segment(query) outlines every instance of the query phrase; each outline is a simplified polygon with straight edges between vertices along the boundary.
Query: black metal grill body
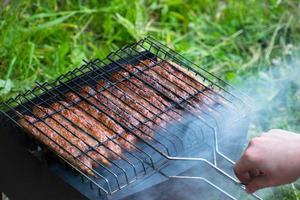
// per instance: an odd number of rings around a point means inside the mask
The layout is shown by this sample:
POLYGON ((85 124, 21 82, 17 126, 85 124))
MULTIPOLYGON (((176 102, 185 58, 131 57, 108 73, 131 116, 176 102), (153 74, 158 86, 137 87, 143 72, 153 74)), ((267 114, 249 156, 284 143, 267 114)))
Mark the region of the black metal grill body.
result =
POLYGON ((60 200, 70 199, 79 200, 86 200, 87 198, 77 190, 76 190, 64 180, 57 176, 49 169, 47 165, 43 164, 38 158, 28 151, 28 138, 24 137, 19 128, 12 124, 7 122, 6 116, 1 115, 0 120, 0 155, 2 160, 0 167, 0 191, 4 192, 10 199, 21 200, 36 200, 40 199, 51 200, 55 199, 60 200))
MULTIPOLYGON (((232 193, 244 193, 233 176, 232 171, 233 160, 238 157, 246 138, 247 130, 247 119, 244 115, 247 108, 243 101, 244 96, 226 83, 149 37, 132 45, 127 46, 109 55, 104 61, 96 59, 58 78, 55 82, 42 84, 38 84, 36 88, 5 103, 6 111, 1 120, 1 152, 7 160, 4 165, 0 165, 0 170, 3 175, 3 190, 16 199, 23 199, 17 196, 26 191, 33 191, 25 193, 34 199, 44 195, 52 199, 106 199, 141 198, 141 195, 151 194, 153 190, 161 197, 169 193, 162 190, 158 191, 157 187, 163 188, 173 186, 173 182, 180 182, 184 181, 201 183, 212 189, 212 193, 203 187, 209 198, 213 192, 216 198, 227 199, 235 199, 225 188, 230 184, 236 187, 228 190, 232 193), (110 168, 99 162, 100 167, 93 171, 98 177, 92 177, 79 170, 63 158, 52 153, 43 145, 33 138, 29 137, 17 126, 19 117, 26 114, 32 115, 32 108, 37 105, 48 107, 55 102, 63 101, 66 93, 71 92, 80 97, 80 101, 88 104, 109 118, 114 119, 107 112, 100 109, 91 102, 90 97, 82 95, 79 90, 86 85, 94 87, 100 79, 110 84, 101 91, 109 91, 109 87, 121 92, 118 84, 124 81, 130 81, 133 77, 169 101, 172 105, 156 114, 152 113, 153 118, 145 117, 145 121, 139 121, 140 125, 129 125, 116 120, 117 124, 127 132, 134 134, 135 130, 142 130, 140 126, 144 126, 155 118, 162 119, 161 116, 171 110, 177 109, 182 111, 183 120, 174 124, 154 130, 156 136, 151 136, 152 140, 148 141, 136 135, 138 142, 132 145, 135 149, 130 151, 121 146, 124 152, 119 159, 106 158, 111 164, 110 168), (162 91, 153 88, 153 82, 158 84, 153 77, 149 79, 151 83, 143 79, 142 75, 147 71, 151 71, 153 66, 160 66, 163 70, 162 62, 167 62, 171 65, 175 63, 188 69, 200 79, 205 87, 193 94, 189 94, 184 88, 176 87, 189 95, 184 98, 162 85, 162 91), (202 94, 212 101, 219 102, 217 107, 204 104, 197 114, 186 108, 192 105, 191 100, 198 94, 202 94), (124 67, 128 64, 134 66, 138 64, 142 66, 144 60, 152 61, 153 65, 145 66, 144 71, 137 69, 135 73, 129 71, 124 67), (111 74, 120 70, 128 72, 128 76, 116 82, 110 80, 111 74), (176 102, 169 97, 164 90, 181 100, 176 102), (207 173, 216 175, 205 177, 202 172, 209 170, 215 171, 207 173), (33 159, 32 154, 42 160, 39 164, 33 159), (15 195, 11 187, 15 182, 18 187, 14 188, 15 195), (221 185, 217 185, 221 180, 215 177, 223 177, 221 185), (230 147, 225 147, 220 144, 230 144, 230 147), (232 134, 233 130, 242 134, 232 134), (207 89, 212 93, 204 93, 207 89), (193 181, 191 177, 199 177, 193 181), (62 178, 67 184, 57 178, 62 178), (8 183, 5 188, 4 181, 8 183), (14 171, 18 172, 13 176, 14 171), (73 191, 69 185, 73 186, 73 191), (186 180, 182 180, 184 176, 186 180)), ((96 147, 90 147, 87 151, 83 151, 80 155, 85 155, 96 147)), ((116 133, 118 137, 125 139, 124 133, 116 133)), ((172 199, 177 199, 182 197, 171 193, 172 199)), ((108 139, 99 146, 111 141, 118 145, 113 139, 108 139)), ((165 81, 170 85, 175 84, 170 80, 165 81)), ((154 107, 153 102, 147 102, 154 107)), ((154 76, 163 76, 161 73, 154 76)), ((99 101, 100 106, 105 104, 99 101)), ((71 106, 79 103, 73 102, 71 106)), ((68 110, 68 105, 63 107, 68 110)), ((187 183, 186 188, 191 188, 187 183)), ((51 115, 46 116, 53 119, 51 115)), ((174 74, 174 78, 179 79, 174 74)), ((147 128, 152 129, 147 124, 147 128)))

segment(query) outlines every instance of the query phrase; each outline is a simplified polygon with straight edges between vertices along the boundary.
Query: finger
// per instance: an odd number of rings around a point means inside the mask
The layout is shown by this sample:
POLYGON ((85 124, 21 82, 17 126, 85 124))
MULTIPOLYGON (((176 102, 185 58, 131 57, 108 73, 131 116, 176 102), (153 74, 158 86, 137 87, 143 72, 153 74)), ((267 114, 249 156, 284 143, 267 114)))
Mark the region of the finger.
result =
POLYGON ((239 177, 238 177, 242 184, 246 185, 250 183, 248 182, 250 182, 255 178, 260 175, 260 171, 257 169, 251 169, 247 172, 239 175, 239 177))
POLYGON ((237 177, 242 183, 246 184, 250 181, 251 177, 250 175, 250 171, 254 169, 254 167, 252 167, 251 162, 246 159, 244 154, 239 161, 236 164, 234 168, 234 171, 237 177))
POLYGON ((271 186, 269 178, 266 176, 257 176, 256 178, 252 179, 246 187, 246 191, 249 193, 253 193, 258 190, 263 188, 271 186))
POLYGON ((251 169, 249 172, 249 174, 252 179, 258 176, 259 174, 260 176, 260 171, 257 169, 251 169))
POLYGON ((251 177, 249 172, 244 172, 246 173, 239 174, 235 173, 238 179, 240 180, 241 184, 246 185, 251 181, 251 177))

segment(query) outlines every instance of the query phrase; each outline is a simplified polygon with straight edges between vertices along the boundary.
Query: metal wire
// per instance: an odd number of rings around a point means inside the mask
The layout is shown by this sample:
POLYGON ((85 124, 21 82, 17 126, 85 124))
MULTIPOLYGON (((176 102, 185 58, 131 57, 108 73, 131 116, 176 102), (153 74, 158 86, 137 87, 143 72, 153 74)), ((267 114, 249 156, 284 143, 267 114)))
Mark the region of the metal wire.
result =
MULTIPOLYGON (((235 163, 220 151, 218 145, 219 118, 223 117, 215 105, 232 109, 239 110, 239 106, 247 107, 243 99, 244 95, 227 83, 216 77, 150 37, 147 37, 139 42, 126 46, 110 54, 107 59, 110 63, 97 59, 87 63, 81 67, 62 75, 54 82, 47 84, 39 84, 33 89, 8 101, 4 104, 10 111, 4 113, 7 117, 20 126, 18 119, 26 115, 36 115, 31 109, 37 105, 49 107, 53 112, 47 113, 35 123, 27 121, 47 137, 39 128, 36 123, 42 123, 81 152, 78 156, 70 155, 80 162, 85 165, 78 157, 86 156, 100 166, 114 178, 117 185, 115 188, 110 177, 92 168, 93 172, 104 181, 106 186, 102 186, 98 181, 87 175, 64 158, 59 156, 81 174, 89 181, 92 190, 94 185, 100 194, 103 192, 110 195, 118 191, 147 174, 150 170, 155 170, 159 173, 169 178, 188 179, 194 179, 205 182, 231 199, 236 199, 235 197, 206 178, 193 176, 166 175, 159 168, 168 162, 177 161, 187 162, 192 161, 202 162, 210 167, 239 186, 239 182, 234 178, 218 167, 217 155, 233 164, 235 163), (214 141, 213 154, 213 163, 203 158, 195 158, 180 156, 180 150, 184 151, 188 150, 181 137, 167 129, 161 122, 168 122, 162 115, 168 116, 175 123, 184 124, 170 113, 172 111, 182 118, 186 112, 212 131, 214 141), (70 110, 76 115, 71 109, 75 107, 101 126, 113 133, 112 137, 107 136, 106 140, 102 142, 97 140, 93 135, 62 114, 63 110, 70 110), (62 122, 56 119, 54 115, 58 115, 74 127, 98 142, 97 146, 92 146, 65 127, 62 122), (52 127, 45 119, 50 119, 61 126, 64 130, 83 143, 88 149, 82 150, 66 138, 63 134, 52 127), (79 105, 86 104, 102 116, 113 121, 125 131, 118 132, 95 116, 89 111, 79 105), (165 109, 140 94, 134 88, 142 92, 146 92, 145 88, 140 87, 140 84, 144 85, 164 100, 157 100, 165 109), (103 164, 89 155, 89 151, 95 151, 102 155, 112 165, 116 167, 117 171, 103 164), (82 93, 83 86, 97 85, 99 80, 105 80, 106 85, 99 89, 95 89, 95 94, 82 93), (195 78, 189 74, 179 70, 174 63, 186 68, 202 79, 203 83, 196 82, 204 87, 199 88, 194 84, 195 78), (123 165, 97 150, 98 146, 102 146, 107 150, 114 153, 120 160, 124 161, 123 165), (111 80, 111 75, 116 72, 106 66, 128 73, 119 80, 111 80), (69 100, 67 106, 61 102, 69 91, 75 94, 80 100, 69 100), (110 147, 105 144, 110 141, 127 153, 119 155, 110 147), (117 142, 116 138, 121 138, 133 147, 133 151, 127 149, 124 145, 117 142), (113 109, 101 109, 110 107, 104 103, 106 102, 117 108, 126 108, 120 113, 113 109), (53 109, 50 102, 57 102, 63 107, 59 110, 53 109), (124 162, 134 171, 133 178, 128 174, 124 162), (129 141, 125 135, 127 133, 133 135, 138 142, 129 141), (122 173, 126 180, 123 184, 118 172, 122 173), (132 65, 134 72, 125 67, 126 64, 132 65), (127 115, 139 123, 137 124, 127 119, 127 115), (155 137, 147 132, 143 128, 155 133, 155 137), (150 138, 149 140, 141 136, 137 131, 150 138), (167 66, 171 68, 175 73, 170 73, 167 66), (43 95, 48 95, 49 99, 43 99, 43 95), (207 103, 205 99, 209 100, 214 104, 207 103), (147 59, 151 64, 143 63, 147 59), (153 123, 155 127, 150 126, 148 122, 153 123), (133 78, 140 82, 132 82, 133 78), (100 96, 105 102, 102 102, 98 97, 100 96), (234 90, 235 94, 226 89, 234 90), (11 110, 18 114, 13 115, 11 110), (12 107, 17 104, 17 108, 12 107), (136 65, 140 65, 141 69, 136 65)), ((68 153, 64 147, 49 138, 62 149, 68 153)), ((199 131, 204 138, 202 126, 199 131)), ((176 127, 176 132, 181 131, 176 127)), ((194 133, 194 138, 199 136, 194 133)), ((254 194, 257 199, 261 198, 254 194)))
MULTIPOLYGON (((111 190, 110 188, 108 179, 107 179, 103 176, 93 169, 92 169, 79 159, 68 152, 65 148, 49 137, 45 134, 43 132, 39 127, 37 127, 32 123, 28 120, 24 118, 30 125, 34 127, 47 138, 57 145, 60 148, 65 152, 70 155, 74 159, 80 162, 86 167, 93 171, 98 177, 103 179, 106 183, 109 189, 108 191, 104 188, 101 186, 98 187, 102 189, 102 190, 108 194, 111 194, 111 190)), ((70 164, 71 167, 77 171, 80 171, 81 174, 85 174, 85 173, 80 170, 61 156, 59 154, 58 156, 61 158, 69 164, 70 164)), ((3 114, 7 116, 9 118, 17 125, 22 128, 23 128, 22 125, 19 124, 19 122, 15 121, 11 116, 6 114, 6 112, 3 112, 3 114)), ((9 109, 14 110, 10 105, 4 102, 4 106, 5 104, 9 109)), ((89 178, 91 182, 92 182, 98 186, 98 184, 90 178, 89 178)), ((52 152, 57 155, 52 149, 51 150, 52 152)), ((89 177, 86 175, 85 175, 85 177, 89 177)), ((15 112, 18 113, 18 111, 15 112)), ((19 116, 22 117, 24 116, 19 116)))
MULTIPOLYGON (((65 127, 60 122, 53 118, 53 115, 57 114, 61 116, 62 118, 70 123, 75 127, 87 135, 88 135, 92 138, 97 141, 97 139, 92 135, 84 130, 79 126, 69 119, 67 118, 59 112, 58 112, 51 107, 47 102, 46 104, 52 111, 53 109, 53 113, 49 115, 48 113, 47 116, 48 118, 49 116, 52 120, 53 119, 68 131, 87 145, 91 147, 90 148, 88 151, 83 152, 83 155, 88 155, 87 153, 91 150, 93 150, 100 154, 107 160, 112 164, 121 170, 126 178, 127 183, 129 184, 129 179, 125 170, 114 162, 114 161, 107 156, 103 154, 99 151, 96 148, 100 146, 100 144, 99 144, 96 146, 95 147, 91 146, 85 142, 82 138, 80 138, 70 131, 65 127)), ((104 169, 110 173, 115 177, 119 190, 120 188, 120 184, 118 179, 118 175, 113 172, 99 161, 97 161, 97 165, 98 164, 104 169)), ((137 174, 134 166, 131 162, 126 159, 124 159, 125 161, 133 167, 135 174, 137 174)), ((114 151, 105 145, 102 145, 101 143, 101 147, 102 146, 109 150, 117 155, 114 151)), ((123 149, 125 148, 120 145, 113 140, 107 139, 111 141, 112 141, 123 149)), ((49 91, 44 89, 44 87, 42 87, 40 88, 46 92, 44 93, 49 93, 49 91)), ((42 101, 44 100, 34 94, 33 93, 34 96, 42 101)), ((63 106, 66 106, 64 105, 57 99, 59 104, 63 106)), ((27 100, 30 102, 31 102, 31 100, 27 100)), ((71 112, 72 112, 75 114, 72 110, 71 112)))
MULTIPOLYGON (((122 171, 126 174, 127 180, 127 184, 137 179, 138 179, 138 177, 137 170, 135 165, 131 163, 132 162, 123 156, 120 157, 123 159, 123 160, 131 165, 134 171, 135 175, 135 179, 131 180, 129 180, 129 179, 126 172, 125 171, 120 165, 116 164, 113 164, 119 168, 122 168, 122 171)), ((147 173, 145 165, 145 162, 122 146, 115 142, 116 141, 112 138, 109 138, 109 140, 113 142, 119 146, 128 153, 140 162, 143 167, 143 170, 145 174, 147 173)), ((129 143, 131 143, 132 146, 134 146, 135 150, 139 151, 145 154, 150 157, 148 154, 144 153, 144 151, 134 144, 133 144, 120 134, 115 132, 115 134, 119 136, 129 143)), ((98 123, 103 124, 98 119, 91 115, 92 114, 84 110, 81 110, 84 112, 96 120, 97 120, 98 123)), ((59 90, 55 89, 55 93, 56 92, 60 94, 63 95, 59 90)), ((78 105, 79 102, 74 102, 74 105, 78 105)), ((69 108, 64 105, 64 109, 68 109, 69 108)), ((122 186, 120 185, 119 189, 120 189, 125 186, 122 186)), ((45 91, 46 92, 50 92, 48 91, 44 89, 45 91)), ((107 141, 103 142, 106 143, 106 142, 107 141)), ((115 192, 114 190, 113 193, 115 192)), ((110 151, 112 151, 111 149, 110 151)), ((113 162, 112 160, 111 162, 113 162)))
MULTIPOLYGON (((125 52, 128 55, 126 56, 130 55, 126 50, 123 49, 118 51, 117 53, 113 53, 109 55, 109 59, 131 75, 143 82, 145 84, 157 91, 166 98, 168 98, 179 106, 188 111, 193 115, 202 121, 209 127, 213 130, 215 138, 215 148, 218 154, 222 157, 227 160, 234 165, 233 161, 218 150, 218 141, 216 132, 217 132, 216 128, 208 124, 205 119, 200 116, 195 115, 188 109, 183 106, 182 107, 182 102, 186 102, 188 98, 194 97, 192 95, 186 98, 182 97, 172 90, 164 85, 159 83, 156 78, 144 72, 147 70, 151 70, 153 66, 150 67, 141 62, 138 63, 144 65, 144 69, 141 70, 134 65, 131 66, 134 67, 137 72, 133 72, 129 70, 125 67, 122 65, 127 64, 131 64, 125 59, 124 53, 122 56, 118 54, 119 52, 125 52), (159 85, 165 89, 166 90, 159 91, 155 88, 154 88, 152 84, 147 82, 145 78, 146 75, 156 84, 161 84, 159 85), (165 93, 165 91, 169 92, 181 99, 183 100, 179 101, 179 102, 173 99, 165 93), (118 59, 114 59, 114 56, 118 57, 116 58, 118 59)), ((165 156, 170 160, 181 160, 200 161, 204 162, 214 168, 219 172, 226 176, 236 184, 242 187, 238 181, 217 167, 216 168, 217 163, 215 162, 215 166, 208 161, 204 159, 200 158, 178 157, 170 157, 166 155, 163 156, 165 156)), ((156 76, 161 76, 161 75, 153 70, 151 71, 153 71, 158 75, 156 76)), ((260 199, 255 193, 253 196, 259 199, 260 199)), ((173 83, 166 79, 170 84, 174 84, 173 83)), ((133 51, 132 48, 130 48, 130 51, 133 51)), ((213 160, 216 161, 216 158, 213 160)), ((179 88, 182 89, 184 88, 179 88)))
MULTIPOLYGON (((165 105, 169 108, 163 110, 158 107, 152 102, 147 99, 136 92, 135 89, 131 88, 130 89, 126 82, 125 84, 123 81, 124 80, 128 81, 128 83, 132 85, 139 90, 143 91, 144 93, 148 93, 145 90, 135 83, 127 76, 122 79, 122 81, 118 80, 119 81, 113 82, 111 82, 108 78, 104 79, 111 84, 106 88, 117 88, 117 90, 123 92, 127 96, 126 92, 122 91, 116 83, 121 84, 125 87, 131 92, 135 94, 140 99, 146 100, 145 101, 156 109, 160 110, 159 111, 158 113, 153 112, 151 109, 145 107, 145 106, 138 102, 136 103, 140 105, 152 114, 155 116, 148 118, 150 117, 145 116, 143 116, 147 118, 147 122, 149 121, 153 121, 154 118, 159 118, 164 121, 166 121, 165 119, 161 117, 162 114, 166 114, 172 118, 172 120, 177 121, 175 122, 183 125, 182 122, 172 116, 168 114, 168 111, 173 111, 178 114, 182 116, 182 113, 177 112, 179 111, 174 110, 176 105, 174 104, 170 106, 165 105)), ((90 65, 94 67, 93 69, 97 69, 104 73, 104 74, 108 76, 108 74, 95 62, 89 62, 88 65, 89 67, 90 65)), ((175 134, 170 133, 182 142, 183 145, 183 142, 181 138, 175 134)), ((166 129, 160 125, 156 122, 153 123, 155 123, 159 126, 164 130, 166 129)), ((100 60, 96 60, 102 64, 105 64, 105 62, 100 60)), ((161 101, 158 103, 165 104, 163 103, 165 102, 161 101)), ((132 100, 134 100, 133 98, 129 96, 132 100)), ((103 76, 102 72, 100 76, 103 76)), ((201 132, 202 130, 200 126, 201 132)), ((168 131, 164 131, 164 133, 166 132, 168 131)))

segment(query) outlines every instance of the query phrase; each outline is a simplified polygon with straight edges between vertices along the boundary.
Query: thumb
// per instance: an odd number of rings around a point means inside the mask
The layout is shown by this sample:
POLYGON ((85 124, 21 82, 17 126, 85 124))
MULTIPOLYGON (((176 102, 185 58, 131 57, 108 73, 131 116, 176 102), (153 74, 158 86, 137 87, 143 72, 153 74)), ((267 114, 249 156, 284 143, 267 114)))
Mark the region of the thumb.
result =
POLYGON ((269 177, 268 177, 265 175, 260 175, 262 176, 258 176, 253 179, 248 183, 246 187, 246 191, 249 193, 253 193, 257 190, 270 186, 271 186, 270 182, 269 177))

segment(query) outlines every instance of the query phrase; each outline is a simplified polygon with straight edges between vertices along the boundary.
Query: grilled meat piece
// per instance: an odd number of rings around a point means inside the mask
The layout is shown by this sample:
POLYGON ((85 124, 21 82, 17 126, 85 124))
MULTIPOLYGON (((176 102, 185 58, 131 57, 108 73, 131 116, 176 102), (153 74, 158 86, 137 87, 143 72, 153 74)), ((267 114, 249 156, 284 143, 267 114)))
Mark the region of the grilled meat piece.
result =
MULTIPOLYGON (((137 139, 132 133, 127 133, 120 125, 116 123, 113 119, 117 119, 117 120, 122 122, 128 124, 128 120, 127 122, 126 119, 134 119, 135 121, 131 120, 130 123, 137 123, 136 119, 128 114, 126 116, 121 109, 124 108, 123 103, 121 108, 116 105, 120 105, 120 100, 116 103, 112 97, 108 98, 107 96, 103 96, 96 92, 95 90, 88 86, 84 86, 81 91, 81 95, 87 98, 94 105, 89 105, 89 104, 81 100, 80 97, 74 94, 70 95, 66 95, 75 102, 80 102, 76 105, 83 107, 95 117, 104 125, 109 128, 120 136, 115 138, 114 141, 119 144, 123 147, 128 150, 132 150, 136 148, 134 145, 137 139)), ((134 131, 139 133, 141 135, 145 138, 144 134, 138 131, 134 131)))
POLYGON ((134 93, 133 90, 128 89, 128 88, 124 85, 130 83, 126 81, 125 82, 119 83, 118 83, 116 87, 112 87, 108 89, 112 94, 123 102, 127 105, 128 105, 133 109, 137 111, 141 114, 146 118, 147 118, 147 122, 143 123, 142 127, 143 131, 150 132, 154 131, 155 128, 160 127, 165 127, 167 122, 171 120, 169 116, 165 114, 157 117, 153 111, 154 109, 158 110, 156 108, 152 106, 146 101, 134 93))
MULTIPOLYGON (((136 74, 141 77, 152 85, 155 89, 159 91, 165 95, 173 101, 177 103, 182 103, 185 98, 191 97, 192 94, 182 90, 189 90, 191 93, 193 90, 195 95, 196 90, 184 83, 173 75, 166 73, 160 66, 156 65, 149 69, 145 69, 149 65, 153 65, 152 61, 146 60, 142 64, 134 66, 130 65, 125 66, 128 71, 136 74), (171 80, 174 82, 167 81, 171 80)), ((184 106, 190 111, 196 113, 202 114, 203 112, 202 110, 203 108, 210 109, 208 106, 201 104, 201 108, 198 104, 199 100, 200 99, 190 98, 184 102, 184 106)), ((201 98, 201 103, 203 100, 201 98)))
POLYGON ((48 108, 46 108, 39 106, 37 106, 33 108, 33 114, 37 117, 41 119, 47 117, 44 121, 50 121, 50 122, 49 126, 53 127, 57 132, 69 141, 74 145, 80 148, 83 152, 87 154, 87 159, 92 159, 93 167, 98 167, 98 163, 94 161, 100 161, 105 164, 109 165, 109 161, 104 157, 107 157, 107 154, 99 154, 103 151, 100 149, 105 147, 96 147, 98 144, 98 142, 82 131, 79 130, 71 124, 69 119, 58 113, 54 113, 55 111, 48 108), (90 148, 95 149, 95 153, 94 150, 89 150, 90 148))
POLYGON ((169 71, 172 74, 174 74, 182 80, 187 83, 192 87, 199 91, 204 91, 206 95, 200 94, 196 95, 203 99, 207 104, 212 105, 219 104, 224 105, 228 105, 228 102, 224 101, 225 100, 221 98, 214 91, 207 87, 199 81, 199 79, 195 74, 190 71, 171 61, 166 61, 168 62, 163 62, 162 67, 169 71))
MULTIPOLYGON (((127 105, 122 102, 117 98, 112 95, 108 90, 111 90, 111 88, 106 88, 106 89, 98 93, 97 92, 96 98, 98 98, 101 102, 105 101, 106 102, 110 105, 112 105, 111 109, 109 111, 110 113, 114 112, 118 113, 117 119, 118 121, 122 121, 122 123, 130 129, 133 129, 133 133, 144 139, 149 140, 154 136, 154 133, 150 128, 146 129, 148 131, 142 132, 138 129, 144 122, 145 121, 145 117, 144 117, 136 111, 132 109, 127 105)), ((106 83, 102 80, 101 80, 97 86, 97 90, 102 90, 105 86, 106 83)))
MULTIPOLYGON (((98 109, 102 110, 116 121, 117 121, 122 124, 131 129, 139 125, 139 121, 137 120, 132 116, 128 115, 115 104, 114 103, 112 100, 107 97, 106 96, 107 92, 101 91, 102 92, 97 92, 97 94, 92 98, 92 102, 96 105, 98 109)), ((97 90, 101 90, 103 88, 100 86, 101 85, 97 86, 97 90)))
MULTIPOLYGON (((171 70, 171 67, 165 62, 163 62, 158 65, 156 65, 150 69, 156 72, 162 77, 168 80, 178 87, 179 88, 180 88, 184 91, 190 95, 192 95, 196 94, 197 90, 181 79, 180 78, 178 75, 180 74, 175 71, 176 70, 171 70)), ((146 66, 150 65, 152 65, 155 63, 150 60, 146 60, 143 62, 146 66)))
POLYGON ((202 85, 198 87, 200 89, 198 90, 196 89, 188 83, 192 82, 186 82, 180 78, 186 77, 184 76, 182 71, 176 70, 166 62, 162 62, 158 65, 156 65, 155 66, 153 61, 149 60, 146 60, 142 62, 145 65, 140 65, 145 68, 146 66, 153 65, 154 65, 151 70, 156 73, 150 73, 152 74, 156 74, 159 79, 164 79, 169 80, 168 83, 172 83, 173 90, 170 91, 172 91, 181 90, 179 91, 183 91, 188 94, 186 95, 188 96, 184 98, 191 97, 185 102, 196 108, 198 108, 198 113, 202 109, 207 109, 213 112, 213 110, 208 106, 214 106, 215 102, 213 101, 203 94, 205 92, 206 87, 202 85), (202 93, 197 91, 205 91, 202 93))
MULTIPOLYGON (((127 71, 121 70, 117 72, 116 72, 111 76, 111 80, 114 82, 116 82, 122 79, 128 79, 128 81, 126 81, 126 86, 132 90, 139 95, 142 96, 146 97, 149 101, 153 103, 156 107, 156 109, 153 110, 155 113, 157 108, 160 111, 163 111, 166 107, 170 107, 172 104, 157 94, 156 94, 154 90, 136 78, 135 77, 130 77, 130 74, 127 71)), ((125 82, 125 80, 119 83, 125 82)))
MULTIPOLYGON (((121 83, 108 89, 109 92, 117 98, 121 100, 122 102, 130 107, 136 111, 144 117, 148 119, 152 119, 154 117, 153 113, 149 112, 151 110, 146 109, 143 105, 140 104, 140 101, 142 101, 142 99, 134 94, 133 91, 129 90, 126 90, 126 87, 122 87, 125 85, 121 84, 121 83)), ((126 84, 127 82, 123 83, 126 84)))
MULTIPOLYGON (((39 106, 33 108, 33 112, 32 112, 37 118, 41 119, 45 117, 47 117, 41 121, 50 127, 55 131, 56 131, 58 135, 59 135, 77 147, 82 151, 87 151, 89 147, 82 141, 78 138, 71 133, 73 132, 71 132, 60 124, 58 120, 57 122, 57 118, 55 118, 50 115, 48 118, 47 113, 47 112, 43 107, 39 106)), ((52 114, 51 112, 48 114, 52 114)))
POLYGON ((113 89, 114 88, 110 87, 109 83, 105 82, 104 80, 100 80, 97 85, 95 89, 100 90, 104 87, 108 87, 106 89, 101 92, 97 94, 97 97, 102 95, 103 96, 107 98, 110 102, 116 106, 121 110, 120 115, 124 117, 125 118, 126 116, 130 116, 135 120, 130 119, 133 123, 131 124, 135 124, 137 125, 144 122, 146 120, 144 116, 139 113, 128 105, 123 102, 112 94, 113 93, 113 89))
POLYGON ((197 90, 202 90, 206 88, 206 86, 202 84, 194 74, 186 69, 171 61, 165 61, 167 62, 162 62, 162 65, 160 65, 171 73, 175 75, 185 82, 187 83, 197 90))
MULTIPOLYGON (((139 64, 135 66, 134 67, 151 77, 154 80, 160 84, 165 88, 172 93, 178 98, 181 100, 184 99, 188 98, 190 96, 188 92, 186 91, 186 87, 181 88, 176 84, 181 83, 172 75, 167 73, 163 70, 161 70, 159 69, 159 65, 156 65, 151 68, 147 70, 145 70, 147 67, 148 66, 144 63, 147 61, 144 61, 143 64, 139 64)), ((147 62, 147 64, 151 65, 151 62, 147 62)))
MULTIPOLYGON (((79 96, 73 93, 69 93, 66 95, 68 100, 74 102, 72 103, 77 103, 76 107, 83 110, 88 113, 96 119, 97 119, 98 125, 102 127, 105 131, 105 135, 113 136, 113 141, 121 146, 128 150, 132 150, 134 147, 131 143, 135 142, 136 138, 135 137, 127 133, 126 134, 124 129, 113 121, 110 117, 93 106, 96 102, 95 98, 92 96, 89 97, 89 94, 93 95, 95 92, 93 89, 88 86, 84 86, 82 92, 81 92, 83 96, 88 97, 89 101, 93 102, 93 105, 91 105, 86 102, 82 100, 81 100, 79 96), (122 137, 121 137, 117 135, 122 135, 122 137)), ((113 155, 115 158, 115 154, 120 155, 121 153, 122 152, 117 152, 113 155)), ((112 141, 109 141, 110 144, 112 141)))
POLYGON ((117 155, 115 154, 120 155, 122 151, 120 147, 113 142, 107 139, 115 136, 113 135, 109 135, 109 133, 101 127, 97 121, 79 108, 74 107, 73 105, 71 108, 67 102, 58 102, 60 103, 56 103, 52 104, 52 108, 55 110, 61 110, 60 113, 64 116, 68 117, 83 130, 91 136, 93 137, 101 143, 106 142, 105 147, 109 148, 108 155, 114 156, 117 155))
MULTIPOLYGON (((137 74, 135 75, 139 77, 143 80, 143 81, 148 83, 157 90, 161 92, 160 93, 164 94, 171 100, 177 102, 179 102, 183 99, 174 94, 174 92, 170 92, 164 85, 167 81, 166 80, 162 80, 162 82, 158 82, 156 79, 157 75, 154 76, 154 77, 152 76, 153 72, 149 74, 149 71, 147 74, 147 70, 144 72, 142 72, 143 69, 144 68, 138 65, 134 66, 127 64, 126 66, 125 64, 125 69, 131 73, 137 74)), ((179 94, 177 93, 175 92, 175 94, 179 94)))
MULTIPOLYGON (((165 113, 166 110, 172 106, 172 104, 168 102, 157 94, 150 88, 145 85, 145 84, 133 77, 128 81, 124 81, 116 84, 121 89, 128 94, 131 94, 131 97, 141 104, 149 111, 155 115, 160 115, 157 117, 166 121, 164 122, 160 122, 162 126, 165 126, 165 122, 171 122, 173 120, 180 120, 181 118, 181 111, 177 109, 176 108, 165 113)), ((122 78, 127 76, 128 73, 124 71, 115 72, 112 76, 113 81, 116 81, 122 78)))
MULTIPOLYGON (((208 111, 211 113, 218 114, 213 108, 217 106, 219 103, 216 98, 212 96, 212 91, 198 81, 195 75, 192 76, 192 73, 177 65, 177 67, 174 67, 169 63, 165 61, 157 65, 151 69, 156 72, 166 79, 171 80, 178 88, 183 90, 188 93, 191 97, 184 103, 194 107, 195 107, 194 112, 202 113, 208 111)), ((153 65, 154 63, 149 60, 145 60, 143 63, 147 65, 153 65)))
POLYGON ((80 151, 75 147, 73 146, 64 139, 58 135, 55 131, 51 130, 44 122, 37 121, 37 119, 33 117, 26 115, 19 120, 20 124, 27 132, 35 137, 47 146, 56 153, 65 159, 72 164, 77 168, 90 175, 95 176, 96 176, 92 169, 92 163, 84 157, 74 158, 80 155, 80 151))
MULTIPOLYGON (((158 117, 155 116, 160 113, 157 109, 144 99, 139 96, 135 93, 132 91, 134 91, 125 86, 130 84, 127 80, 123 82, 119 83, 115 86, 119 88, 114 88, 113 92, 117 97, 125 102, 129 105, 133 106, 136 110, 149 120, 155 122, 148 127, 154 128, 159 127, 165 127, 167 122, 167 121, 171 121, 170 117, 168 115, 164 114, 163 114, 158 117)), ((149 122, 148 124, 145 125, 149 125, 149 122)))

